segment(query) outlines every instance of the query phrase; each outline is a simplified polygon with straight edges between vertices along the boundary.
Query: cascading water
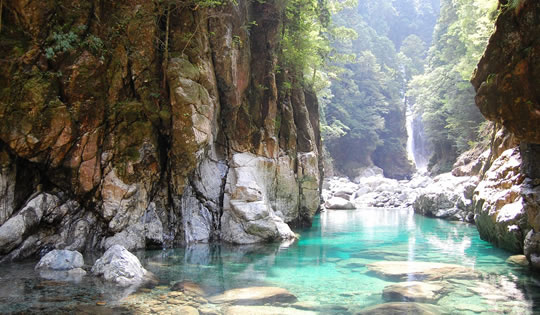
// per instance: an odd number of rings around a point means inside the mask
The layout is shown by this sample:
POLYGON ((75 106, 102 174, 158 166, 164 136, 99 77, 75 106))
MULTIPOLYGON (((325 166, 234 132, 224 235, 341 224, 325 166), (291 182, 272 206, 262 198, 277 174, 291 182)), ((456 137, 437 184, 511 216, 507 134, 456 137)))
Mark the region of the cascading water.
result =
POLYGON ((418 171, 424 173, 427 169, 429 154, 429 150, 426 138, 425 137, 421 116, 414 112, 412 103, 411 105, 405 97, 404 102, 407 106, 406 119, 406 125, 408 137, 407 144, 407 150, 409 159, 414 162, 418 171))

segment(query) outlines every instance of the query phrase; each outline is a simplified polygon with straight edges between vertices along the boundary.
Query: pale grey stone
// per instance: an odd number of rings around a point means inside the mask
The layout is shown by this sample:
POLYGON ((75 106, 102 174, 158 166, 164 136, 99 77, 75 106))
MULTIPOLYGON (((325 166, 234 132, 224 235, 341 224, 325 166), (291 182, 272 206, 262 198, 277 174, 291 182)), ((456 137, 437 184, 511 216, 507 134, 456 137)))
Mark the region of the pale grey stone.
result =
POLYGON ((143 268, 137 257, 120 245, 114 245, 105 252, 103 256, 96 261, 91 270, 92 274, 103 278, 107 281, 113 282, 121 286, 128 286, 140 283, 144 280, 147 273, 146 269, 143 268))
POLYGON ((0 226, 0 254, 7 254, 24 241, 24 237, 27 231, 37 226, 40 222, 44 214, 50 213, 57 207, 60 202, 57 197, 47 193, 41 193, 36 196, 27 203, 16 215, 12 217, 0 226))
POLYGON ((471 189, 478 184, 478 177, 458 177, 454 176, 450 173, 445 173, 435 177, 434 182, 430 185, 420 191, 414 202, 413 207, 415 212, 430 217, 434 217, 455 220, 472 222, 474 211, 471 198, 471 189))
POLYGON ((338 197, 332 197, 332 198, 326 201, 325 204, 325 208, 330 209, 355 209, 355 205, 348 200, 338 197))
POLYGON ((81 268, 84 264, 84 260, 82 254, 76 251, 64 250, 52 250, 42 257, 38 263, 35 267, 36 270, 68 270, 77 268, 81 268))

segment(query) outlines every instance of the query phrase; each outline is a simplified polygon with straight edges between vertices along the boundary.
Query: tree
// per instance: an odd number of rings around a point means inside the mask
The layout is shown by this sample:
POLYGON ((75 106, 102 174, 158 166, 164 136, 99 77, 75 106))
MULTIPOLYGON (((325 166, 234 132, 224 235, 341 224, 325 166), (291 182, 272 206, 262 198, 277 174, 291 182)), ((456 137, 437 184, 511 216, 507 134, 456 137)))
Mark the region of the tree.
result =
POLYGON ((407 94, 410 100, 414 101, 416 110, 421 113, 429 140, 433 150, 433 155, 430 160, 430 166, 438 172, 449 171, 458 155, 469 148, 471 144, 477 141, 479 127, 484 120, 474 103, 474 92, 469 82, 469 78, 483 51, 493 27, 497 4, 497 0, 443 0, 441 8, 441 14, 434 31, 433 42, 430 48, 424 73, 413 78, 409 86, 407 94))

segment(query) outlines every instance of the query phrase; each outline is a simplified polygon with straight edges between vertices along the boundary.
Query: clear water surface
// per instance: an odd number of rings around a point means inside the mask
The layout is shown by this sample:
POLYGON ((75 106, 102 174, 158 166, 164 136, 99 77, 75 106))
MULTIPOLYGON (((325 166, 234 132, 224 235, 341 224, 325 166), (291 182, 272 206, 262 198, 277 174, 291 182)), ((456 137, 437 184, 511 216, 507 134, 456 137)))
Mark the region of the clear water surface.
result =
MULTIPOLYGON (((472 279, 456 279, 445 282, 450 288, 433 303, 441 313, 456 314, 529 314, 540 313, 540 276, 523 267, 507 263, 508 253, 481 240, 475 226, 422 217, 409 210, 379 209, 359 209, 352 211, 327 211, 317 215, 311 228, 297 231, 301 239, 290 244, 282 244, 243 246, 197 244, 182 249, 160 250, 137 253, 146 268, 158 276, 160 284, 151 290, 120 289, 87 276, 78 282, 61 282, 44 280, 32 269, 36 262, 0 265, 0 313, 99 313, 106 309, 96 306, 97 301, 107 302, 107 313, 140 313, 145 311, 132 305, 145 305, 170 291, 171 284, 185 279, 200 284, 211 296, 232 288, 255 286, 274 286, 285 288, 295 295, 302 304, 321 314, 352 314, 365 308, 387 302, 381 297, 384 287, 396 283, 381 278, 367 268, 366 264, 382 261, 415 261, 457 264, 471 268, 478 276, 472 279)), ((87 265, 96 259, 85 257, 87 265)))

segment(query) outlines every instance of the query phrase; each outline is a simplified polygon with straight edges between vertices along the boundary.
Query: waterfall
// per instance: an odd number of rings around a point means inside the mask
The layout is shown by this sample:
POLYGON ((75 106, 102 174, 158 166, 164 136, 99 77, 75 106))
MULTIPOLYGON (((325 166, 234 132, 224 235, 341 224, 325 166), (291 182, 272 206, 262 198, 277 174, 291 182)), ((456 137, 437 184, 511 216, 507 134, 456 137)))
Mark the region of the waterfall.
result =
POLYGON ((430 153, 428 144, 424 132, 421 116, 414 112, 412 103, 411 105, 405 97, 404 102, 406 106, 406 126, 408 138, 407 141, 407 151, 409 159, 413 161, 418 171, 423 173, 423 172, 427 171, 427 166, 430 153))

